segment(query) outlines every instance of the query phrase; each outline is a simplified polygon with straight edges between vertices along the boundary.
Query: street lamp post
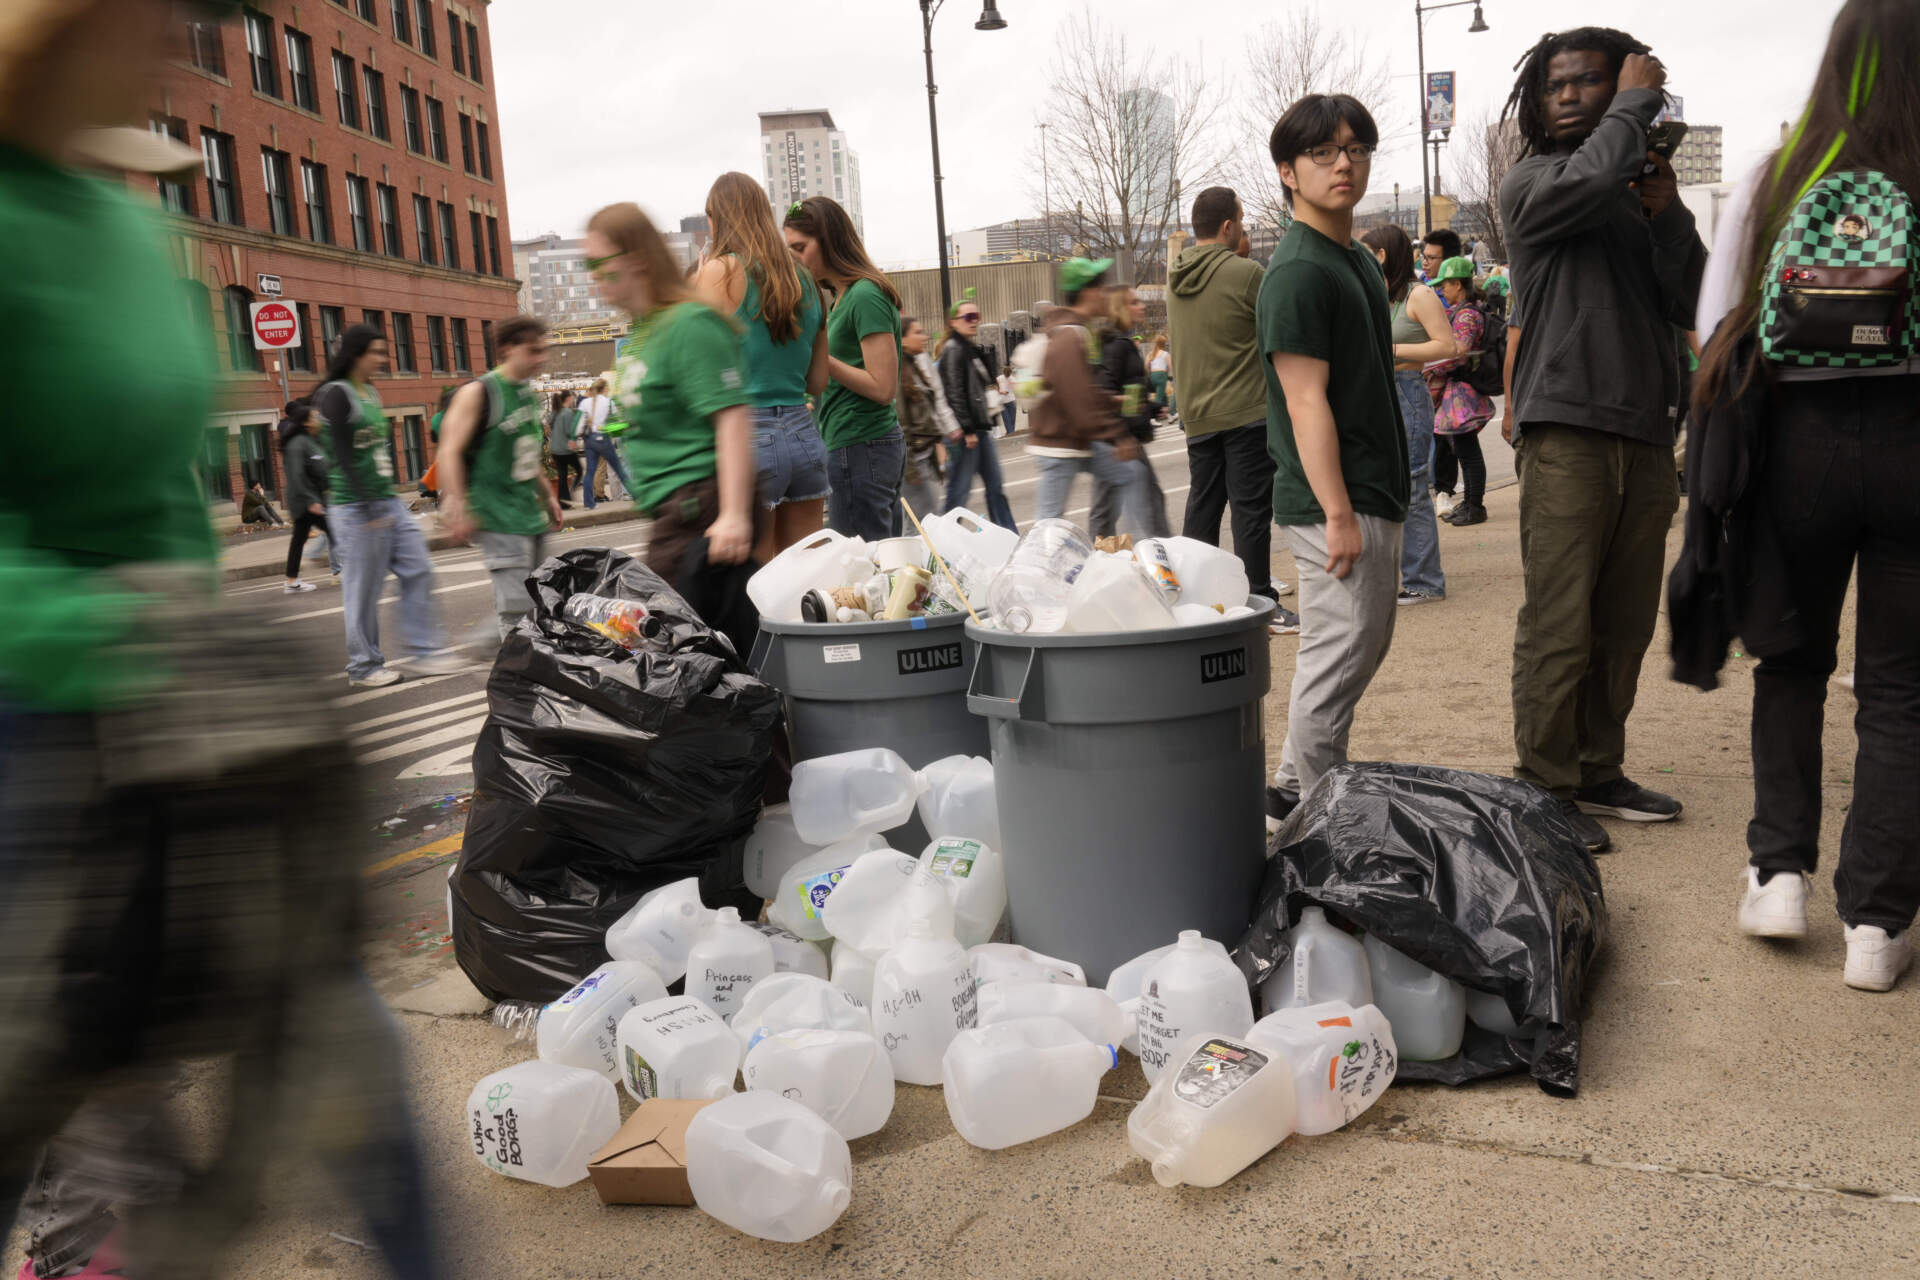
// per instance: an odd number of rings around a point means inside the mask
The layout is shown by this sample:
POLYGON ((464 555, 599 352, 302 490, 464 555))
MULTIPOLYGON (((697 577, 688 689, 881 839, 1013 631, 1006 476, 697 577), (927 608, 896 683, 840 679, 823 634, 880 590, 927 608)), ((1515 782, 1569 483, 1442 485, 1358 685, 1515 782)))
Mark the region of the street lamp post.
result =
MULTIPOLYGON (((943 316, 952 308, 952 290, 948 247, 944 216, 943 187, 940 159, 936 102, 937 88, 934 77, 931 41, 932 23, 946 0, 918 0, 923 22, 923 40, 926 71, 937 233, 939 242, 939 267, 943 316)), ((1005 30, 1006 24, 993 0, 985 0, 982 13, 974 25, 978 31, 1005 30)))
MULTIPOLYGON (((1443 3, 1423 3, 1415 0, 1418 60, 1418 92, 1420 96, 1421 148, 1424 210, 1426 233, 1434 231, 1431 193, 1432 181, 1428 168, 1429 126, 1428 98, 1424 56, 1424 16, 1429 12, 1471 4, 1474 12, 1468 33, 1481 33, 1490 29, 1483 16, 1481 0, 1447 0, 1443 3)), ((1434 147, 1433 174, 1438 175, 1438 145, 1434 147)))

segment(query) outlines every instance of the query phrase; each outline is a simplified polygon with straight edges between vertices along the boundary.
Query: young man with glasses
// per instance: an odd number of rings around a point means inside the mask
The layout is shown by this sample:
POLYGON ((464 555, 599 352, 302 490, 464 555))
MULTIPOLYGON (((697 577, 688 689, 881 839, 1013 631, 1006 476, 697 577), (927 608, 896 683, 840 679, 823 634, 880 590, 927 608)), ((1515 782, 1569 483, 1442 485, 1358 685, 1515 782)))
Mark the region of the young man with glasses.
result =
POLYGON ((1330 768, 1344 762, 1356 706, 1388 651, 1394 630, 1403 532, 1410 496, 1410 461, 1395 381, 1385 277, 1371 251, 1352 238, 1353 209, 1366 193, 1378 130, 1369 112, 1352 96, 1311 94, 1294 103, 1273 128, 1269 148, 1295 219, 1271 259, 1257 303, 1258 338, 1265 363, 1268 445, 1276 465, 1272 499, 1274 521, 1284 529, 1299 575, 1301 638, 1291 695, 1287 738, 1267 800, 1270 817, 1281 820, 1330 768))

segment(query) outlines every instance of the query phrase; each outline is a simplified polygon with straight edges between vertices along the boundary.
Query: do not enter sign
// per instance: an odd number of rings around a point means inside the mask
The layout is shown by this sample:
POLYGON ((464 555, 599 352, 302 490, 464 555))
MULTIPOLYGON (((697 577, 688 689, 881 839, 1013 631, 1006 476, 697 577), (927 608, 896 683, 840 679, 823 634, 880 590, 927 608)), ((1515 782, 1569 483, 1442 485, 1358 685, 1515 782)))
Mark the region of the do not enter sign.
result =
POLYGON ((250 304, 255 349, 268 350, 283 349, 297 344, 300 339, 298 318, 292 307, 282 302, 269 301, 250 304))

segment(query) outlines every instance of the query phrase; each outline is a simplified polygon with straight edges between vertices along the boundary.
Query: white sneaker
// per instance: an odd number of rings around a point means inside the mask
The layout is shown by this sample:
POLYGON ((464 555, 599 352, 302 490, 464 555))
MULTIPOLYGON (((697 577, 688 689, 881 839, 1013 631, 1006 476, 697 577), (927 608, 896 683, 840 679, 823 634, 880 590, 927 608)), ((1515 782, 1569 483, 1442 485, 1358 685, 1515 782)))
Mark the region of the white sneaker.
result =
POLYGON ((1792 872, 1776 872, 1763 884, 1759 882, 1757 869, 1749 866, 1746 870, 1744 895, 1739 908, 1738 921, 1743 932, 1754 937, 1789 939, 1804 939, 1807 934, 1807 882, 1804 874, 1792 872))
POLYGON ((1892 936, 1877 925, 1846 926, 1847 955, 1844 972, 1845 985, 1855 989, 1878 992, 1889 991, 1909 966, 1914 955, 1909 929, 1892 936))
POLYGON ((310 592, 317 589, 314 584, 299 579, 285 584, 283 588, 283 592, 290 593, 310 592))
POLYGON ((455 650, 444 649, 434 653, 407 659, 407 664, 412 671, 421 676, 433 676, 454 674, 472 669, 477 665, 474 661, 455 650))
POLYGON ((1273 577, 1270 581, 1270 586, 1277 598, 1285 598, 1293 594, 1294 590, 1293 585, 1273 577))
POLYGON ((390 686, 401 681, 404 677, 397 671, 383 667, 364 677, 349 677, 349 686, 357 688, 377 688, 390 686))
POLYGON ((1443 516, 1451 513, 1458 504, 1459 499, 1450 494, 1437 494, 1434 498, 1434 507, 1436 515, 1443 516))

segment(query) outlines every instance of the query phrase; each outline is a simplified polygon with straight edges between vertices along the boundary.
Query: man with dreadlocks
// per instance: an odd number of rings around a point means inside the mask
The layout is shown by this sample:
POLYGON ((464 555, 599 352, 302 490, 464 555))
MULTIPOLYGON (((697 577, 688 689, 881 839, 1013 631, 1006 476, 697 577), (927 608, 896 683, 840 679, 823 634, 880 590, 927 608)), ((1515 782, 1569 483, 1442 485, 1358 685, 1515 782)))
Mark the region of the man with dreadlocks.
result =
POLYGON ((1512 325, 1522 330, 1509 385, 1520 485, 1520 531, 1525 593, 1516 628, 1512 687, 1518 776, 1553 791, 1589 849, 1599 853, 1611 843, 1593 814, 1652 822, 1677 818, 1682 804, 1631 781, 1624 775, 1625 727, 1657 616, 1666 535, 1678 504, 1673 415, 1680 385, 1673 330, 1690 328, 1706 254, 1667 160, 1648 149, 1648 132, 1664 102, 1665 69, 1644 44, 1615 29, 1583 28, 1546 36, 1526 56, 1502 118, 1517 121, 1524 153, 1503 182, 1500 197, 1516 289, 1512 325))

